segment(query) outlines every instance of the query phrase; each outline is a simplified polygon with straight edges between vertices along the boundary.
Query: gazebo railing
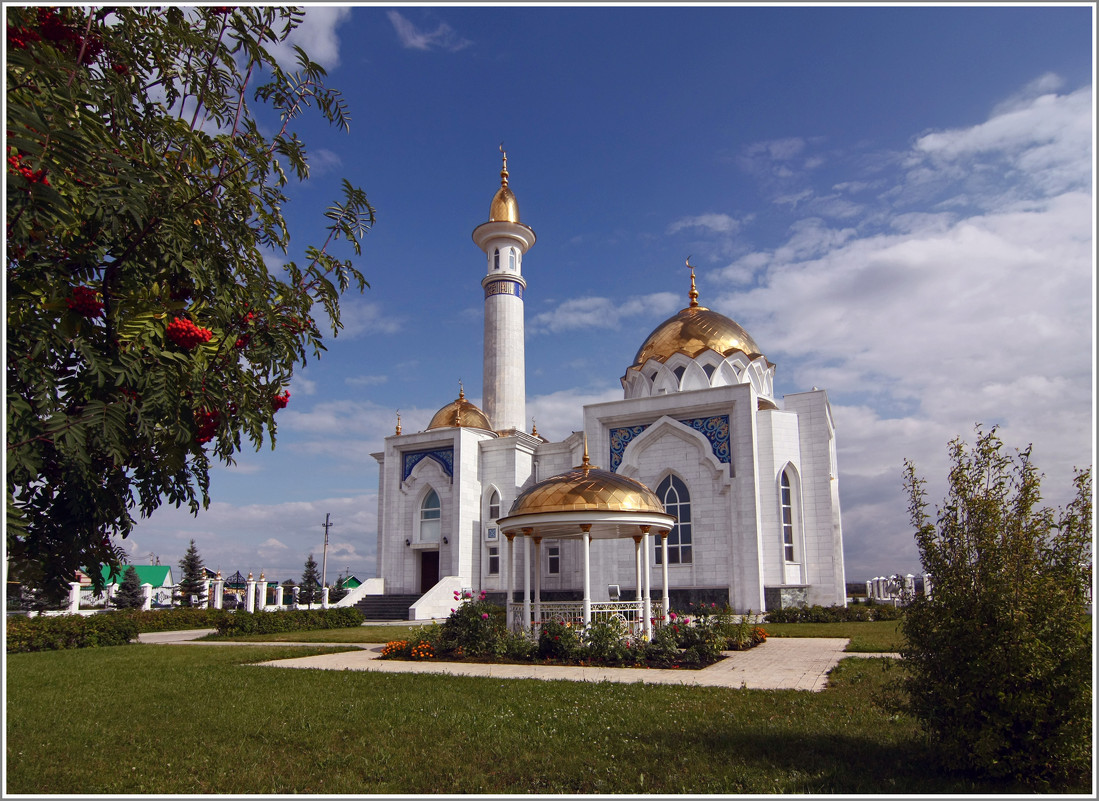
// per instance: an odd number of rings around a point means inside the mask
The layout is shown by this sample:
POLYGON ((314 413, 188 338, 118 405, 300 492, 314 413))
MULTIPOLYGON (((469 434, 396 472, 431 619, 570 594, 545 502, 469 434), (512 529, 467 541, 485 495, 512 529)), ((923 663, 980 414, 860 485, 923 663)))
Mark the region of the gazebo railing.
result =
MULTIPOLYGON (((591 622, 614 619, 620 620, 630 632, 638 633, 643 629, 644 621, 643 615, 644 601, 631 601, 591 602, 591 622)), ((541 620, 553 620, 579 627, 584 625, 583 615, 584 605, 582 601, 548 602, 543 601, 539 604, 541 620)), ((508 619, 512 624, 513 631, 524 628, 524 603, 511 601, 508 605, 508 619)), ((651 603, 651 616, 657 624, 663 620, 662 601, 654 599, 651 603)), ((532 602, 530 627, 532 632, 537 636, 540 621, 535 619, 535 608, 532 602)))

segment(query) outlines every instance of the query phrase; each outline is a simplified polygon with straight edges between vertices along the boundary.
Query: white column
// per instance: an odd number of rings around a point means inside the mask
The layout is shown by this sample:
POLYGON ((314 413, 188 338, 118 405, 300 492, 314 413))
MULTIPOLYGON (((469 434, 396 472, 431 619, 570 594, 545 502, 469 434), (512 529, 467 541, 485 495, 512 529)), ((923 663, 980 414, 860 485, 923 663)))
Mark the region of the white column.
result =
POLYGON ((662 600, 662 606, 663 610, 662 619, 662 624, 669 623, 670 603, 668 568, 668 531, 661 531, 662 557, 662 585, 663 589, 662 600))
POLYGON ((541 613, 540 584, 541 567, 540 548, 542 538, 539 535, 534 537, 535 552, 532 564, 534 571, 534 619, 537 623, 539 635, 541 632, 541 626, 542 622, 541 613))
POLYGON ((114 595, 119 585, 117 584, 106 585, 106 608, 111 608, 114 595))
POLYGON ((322 609, 329 609, 329 586, 325 586, 321 588, 321 605, 322 609))
POLYGON ((250 572, 246 582, 245 605, 245 610, 250 613, 255 612, 256 590, 256 583, 250 572))
POLYGON ((652 630, 651 585, 649 555, 649 526, 641 526, 642 536, 644 593, 643 612, 644 634, 651 640, 652 630))
POLYGON ((590 550, 591 536, 590 534, 591 524, 582 524, 583 556, 583 622, 585 629, 591 625, 591 598, 590 565, 590 550))
POLYGON ((292 603, 294 609, 297 609, 299 605, 300 586, 293 586, 291 592, 292 603))
POLYGON ((635 543, 636 591, 636 599, 639 618, 638 622, 642 624, 639 630, 643 630, 643 622, 642 617, 643 613, 642 572, 641 549, 642 538, 641 535, 635 535, 633 539, 635 543))
POLYGON ((266 602, 267 598, 267 582, 265 573, 261 572, 261 575, 256 585, 256 611, 265 611, 267 606, 266 602))
POLYGON ((507 590, 507 595, 505 607, 507 616, 507 626, 510 631, 514 631, 514 626, 511 609, 514 602, 513 591, 514 593, 514 548, 513 543, 514 537, 514 533, 507 533, 505 536, 507 540, 507 578, 506 582, 507 590))
POLYGON ((281 609, 283 605, 284 588, 281 584, 276 586, 275 595, 275 605, 281 609))
POLYGON ((148 583, 142 584, 143 596, 143 603, 142 608, 145 612, 151 610, 152 594, 152 585, 148 583))
POLYGON ((69 605, 68 612, 71 614, 77 614, 79 610, 80 590, 80 582, 69 582, 70 586, 69 605))
POLYGON ((523 609, 523 631, 530 631, 531 612, 530 593, 530 537, 531 529, 523 529, 524 544, 523 609))

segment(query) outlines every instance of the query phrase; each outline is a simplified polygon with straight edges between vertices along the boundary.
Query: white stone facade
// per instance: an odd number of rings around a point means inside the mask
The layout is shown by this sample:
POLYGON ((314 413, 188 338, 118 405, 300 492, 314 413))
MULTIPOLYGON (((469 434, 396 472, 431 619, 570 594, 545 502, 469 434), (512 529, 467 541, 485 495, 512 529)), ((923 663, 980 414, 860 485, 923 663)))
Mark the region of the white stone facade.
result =
MULTIPOLYGON (((389 594, 424 594, 446 577, 475 592, 504 593, 508 585, 508 540, 494 531, 520 492, 535 483, 580 465, 586 440, 592 464, 637 479, 659 494, 666 480, 682 504, 678 547, 667 568, 673 609, 686 609, 687 602, 728 602, 737 612, 762 611, 796 603, 843 605, 846 597, 834 422, 824 389, 773 398, 774 366, 761 356, 705 350, 692 356, 680 352, 626 371, 623 400, 585 406, 583 431, 554 444, 525 432, 522 257, 534 243, 533 231, 518 222, 496 220, 477 227, 473 240, 486 254, 483 406, 494 431, 457 426, 389 436, 379 461, 378 571, 389 594)), ((578 599, 584 576, 580 540, 542 540, 540 550, 540 586, 544 597, 578 599)), ((610 601, 609 585, 619 585, 623 598, 635 598, 635 553, 631 540, 594 543, 590 553, 592 601, 610 601)), ((514 588, 522 589, 526 559, 535 549, 516 536, 514 588)), ((653 538, 648 559, 653 595, 661 594, 663 568, 657 557, 659 538, 653 538)))

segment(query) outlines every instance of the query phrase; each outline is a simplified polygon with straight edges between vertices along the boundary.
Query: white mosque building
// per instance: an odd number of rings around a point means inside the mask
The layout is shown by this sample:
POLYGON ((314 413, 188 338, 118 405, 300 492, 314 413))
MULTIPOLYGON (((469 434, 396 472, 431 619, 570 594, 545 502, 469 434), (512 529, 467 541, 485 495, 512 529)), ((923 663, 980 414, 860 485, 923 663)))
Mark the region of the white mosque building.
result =
POLYGON ((460 588, 501 598, 510 590, 514 601, 605 603, 656 592, 675 610, 687 610, 690 603, 728 603, 737 612, 760 612, 797 604, 844 604, 846 599, 834 421, 824 389, 773 397, 774 368, 751 336, 736 322, 699 304, 693 272, 686 308, 656 326, 623 371, 623 399, 584 407, 583 430, 555 443, 526 430, 523 259, 536 243, 535 231, 521 221, 516 197, 509 187, 505 153, 500 187, 491 201, 488 220, 473 230, 473 241, 485 253, 483 410, 460 396, 436 413, 425 430, 409 434, 397 428, 379 454, 377 592, 406 599, 412 617, 433 617, 427 596, 452 607, 452 589, 460 588), (626 530, 589 548, 589 534, 570 536, 561 526, 539 531, 507 524, 535 511, 529 499, 555 497, 556 509, 608 507, 628 511, 647 488, 675 521, 662 531, 626 530), (569 499, 537 486, 573 470, 569 499), (599 478, 585 502, 578 481, 596 466, 599 478))

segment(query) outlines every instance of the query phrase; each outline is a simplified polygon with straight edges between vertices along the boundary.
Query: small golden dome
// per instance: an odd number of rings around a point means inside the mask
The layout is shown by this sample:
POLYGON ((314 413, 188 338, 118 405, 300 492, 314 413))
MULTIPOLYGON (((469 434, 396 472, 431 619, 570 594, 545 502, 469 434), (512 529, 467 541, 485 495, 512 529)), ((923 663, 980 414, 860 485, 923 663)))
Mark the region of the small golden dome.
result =
POLYGON ((508 517, 549 512, 594 511, 638 512, 664 514, 664 508, 657 496, 642 483, 627 477, 591 466, 585 453, 583 464, 568 472, 551 477, 534 485, 519 495, 511 507, 508 517))
POLYGON ((682 353, 693 359, 707 349, 715 351, 725 357, 738 350, 753 359, 762 355, 758 346, 749 334, 738 324, 729 318, 698 304, 697 300, 698 294, 695 284, 694 268, 687 260, 691 271, 690 305, 663 322, 652 331, 637 353, 632 366, 640 369, 651 357, 663 362, 676 353, 682 353))
POLYGON ((489 217, 489 222, 502 221, 516 223, 520 222, 517 199, 508 184, 507 156, 501 143, 501 151, 503 155, 503 166, 501 172, 501 187, 496 193, 491 203, 489 217))
POLYGON ((438 411, 432 418, 426 430, 449 427, 466 427, 482 429, 491 431, 492 427, 486 415, 475 405, 464 398, 464 389, 460 388, 460 393, 458 398, 438 411))

